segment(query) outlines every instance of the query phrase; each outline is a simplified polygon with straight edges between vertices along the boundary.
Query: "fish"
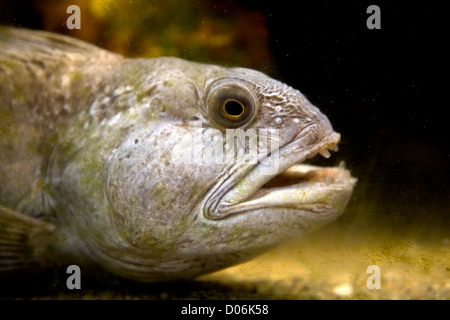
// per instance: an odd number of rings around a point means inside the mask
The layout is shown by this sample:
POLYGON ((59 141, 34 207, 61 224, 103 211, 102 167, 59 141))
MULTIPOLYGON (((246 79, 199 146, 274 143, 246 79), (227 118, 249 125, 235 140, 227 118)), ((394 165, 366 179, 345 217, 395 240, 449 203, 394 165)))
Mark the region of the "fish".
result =
POLYGON ((257 70, 187 61, 176 57, 128 58, 74 38, 49 32, 4 26, 0 31, 0 274, 36 272, 72 265, 78 265, 83 273, 103 271, 118 277, 143 282, 169 281, 195 278, 251 259, 282 243, 333 221, 343 213, 350 199, 357 180, 343 165, 322 167, 304 163, 315 155, 330 156, 330 151, 336 151, 341 135, 334 131, 328 118, 299 91, 257 70))

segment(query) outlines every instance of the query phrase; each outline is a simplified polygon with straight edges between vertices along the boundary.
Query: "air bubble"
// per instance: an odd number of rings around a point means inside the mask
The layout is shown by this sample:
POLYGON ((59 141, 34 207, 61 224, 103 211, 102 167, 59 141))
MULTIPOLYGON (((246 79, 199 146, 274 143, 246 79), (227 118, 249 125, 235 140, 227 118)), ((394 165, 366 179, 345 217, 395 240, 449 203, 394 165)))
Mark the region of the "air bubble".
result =
POLYGON ((276 117, 275 119, 275 123, 277 124, 281 124, 282 123, 282 119, 280 117, 276 117))

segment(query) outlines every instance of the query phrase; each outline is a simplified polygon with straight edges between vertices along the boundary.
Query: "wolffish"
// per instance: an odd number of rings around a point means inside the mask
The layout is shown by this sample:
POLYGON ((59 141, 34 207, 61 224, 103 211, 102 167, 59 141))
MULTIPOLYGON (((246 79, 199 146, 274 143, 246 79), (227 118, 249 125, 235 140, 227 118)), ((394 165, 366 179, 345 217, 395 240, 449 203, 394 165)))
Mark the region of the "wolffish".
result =
POLYGON ((231 68, 190 62, 177 58, 131 59, 65 36, 39 31, 2 27, 0 35, 0 273, 22 270, 37 270, 75 264, 83 270, 105 270, 122 277, 147 282, 191 278, 248 260, 281 242, 332 221, 344 211, 356 181, 344 167, 322 167, 302 163, 318 153, 328 157, 341 138, 333 129, 329 120, 298 91, 257 71, 244 68, 231 68), (216 156, 230 147, 228 139, 216 139, 217 133, 234 134, 231 144, 232 156, 223 161, 175 161, 174 153, 196 157, 195 152, 210 153, 213 145, 216 156), (246 161, 252 143, 257 145, 255 161, 246 161), (202 139, 194 140, 195 131, 201 131, 202 139))

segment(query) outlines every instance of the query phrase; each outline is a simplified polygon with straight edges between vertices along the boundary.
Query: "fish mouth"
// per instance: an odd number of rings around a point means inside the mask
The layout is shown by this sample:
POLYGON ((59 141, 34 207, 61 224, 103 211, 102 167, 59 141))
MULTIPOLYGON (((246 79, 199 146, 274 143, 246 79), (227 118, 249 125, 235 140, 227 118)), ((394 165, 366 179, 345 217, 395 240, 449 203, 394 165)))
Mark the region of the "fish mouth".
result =
POLYGON ((215 220, 223 219, 230 216, 254 210, 275 208, 308 211, 316 214, 327 215, 341 213, 345 208, 350 198, 356 181, 345 168, 343 163, 335 167, 322 167, 310 165, 303 162, 319 154, 326 158, 330 157, 330 151, 338 151, 337 145, 340 140, 340 134, 332 132, 308 150, 301 148, 307 140, 311 138, 311 134, 307 134, 286 145, 279 149, 278 162, 279 167, 276 173, 266 174, 269 163, 274 160, 269 157, 264 158, 239 180, 236 185, 226 192, 217 204, 215 210, 209 211, 208 218, 215 220))

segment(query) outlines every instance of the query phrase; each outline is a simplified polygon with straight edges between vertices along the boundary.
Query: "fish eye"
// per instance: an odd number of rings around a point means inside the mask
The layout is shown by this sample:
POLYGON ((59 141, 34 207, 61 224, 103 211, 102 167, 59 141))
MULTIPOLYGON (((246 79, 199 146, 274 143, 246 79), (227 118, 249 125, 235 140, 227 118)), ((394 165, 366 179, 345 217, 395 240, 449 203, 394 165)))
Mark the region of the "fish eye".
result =
POLYGON ((248 89, 237 81, 230 81, 225 83, 221 83, 212 88, 209 93, 207 101, 210 117, 219 125, 226 128, 236 128, 242 126, 251 120, 255 112, 255 100, 248 89))

